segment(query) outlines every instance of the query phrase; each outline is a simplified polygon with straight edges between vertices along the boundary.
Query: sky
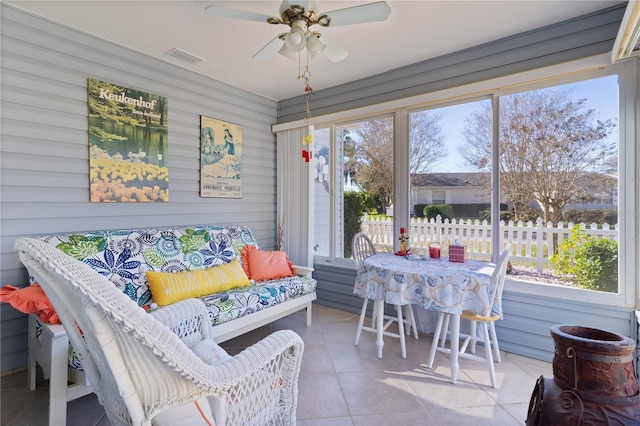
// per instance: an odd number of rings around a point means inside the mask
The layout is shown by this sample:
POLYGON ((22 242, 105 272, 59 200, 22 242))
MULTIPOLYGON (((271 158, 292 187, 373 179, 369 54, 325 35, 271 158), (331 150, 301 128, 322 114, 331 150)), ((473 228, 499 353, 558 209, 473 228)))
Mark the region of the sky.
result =
MULTIPOLYGON (((437 109, 442 115, 442 133, 446 136, 445 143, 448 149, 448 156, 436 163, 433 169, 434 172, 469 172, 475 170, 467 168, 458 153, 458 147, 463 141, 462 131, 464 127, 465 119, 474 111, 479 108, 480 103, 485 101, 456 105, 437 109)), ((576 99, 587 99, 586 108, 595 110, 597 119, 604 121, 609 118, 614 118, 617 123, 618 111, 618 91, 617 76, 615 75, 565 85, 573 90, 576 99)), ((617 140, 617 132, 609 137, 617 140)))

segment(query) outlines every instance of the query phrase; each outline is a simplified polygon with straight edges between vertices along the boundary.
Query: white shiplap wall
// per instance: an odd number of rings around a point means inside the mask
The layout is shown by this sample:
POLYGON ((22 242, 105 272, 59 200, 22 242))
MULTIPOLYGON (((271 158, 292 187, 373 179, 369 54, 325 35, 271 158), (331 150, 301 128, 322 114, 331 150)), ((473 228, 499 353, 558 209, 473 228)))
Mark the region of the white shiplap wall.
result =
MULTIPOLYGON (((16 236, 90 230, 202 224, 245 224, 251 227, 262 246, 268 249, 275 247, 276 210, 275 197, 276 175, 276 147, 271 125, 276 122, 277 108, 276 102, 210 79, 181 67, 170 64, 26 13, 1 3, 1 49, 0 208, 0 286, 27 284, 27 276, 12 249, 16 236), (166 203, 125 203, 109 204, 89 203, 88 181, 87 78, 94 78, 168 97, 170 202, 166 203), (243 125, 243 195, 242 199, 200 198, 199 193, 199 132, 200 114, 243 125)), ((26 317, 6 304, 0 304, 1 371, 5 373, 26 366, 26 317)))

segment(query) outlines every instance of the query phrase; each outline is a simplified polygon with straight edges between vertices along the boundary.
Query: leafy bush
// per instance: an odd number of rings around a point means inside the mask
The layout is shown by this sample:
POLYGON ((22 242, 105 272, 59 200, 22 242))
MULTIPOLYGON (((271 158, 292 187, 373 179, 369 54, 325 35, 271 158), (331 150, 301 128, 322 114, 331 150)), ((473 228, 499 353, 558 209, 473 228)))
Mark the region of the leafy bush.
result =
POLYGON ((425 204, 416 204, 413 206, 414 212, 413 210, 413 215, 414 217, 423 218, 424 216, 424 207, 427 205, 425 204))
MULTIPOLYGON (((490 213, 491 203, 451 203, 450 205, 452 209, 452 217, 459 219, 478 219, 483 220, 485 219, 490 220, 490 213)), ((424 208, 430 204, 415 204, 413 207, 413 216, 421 218, 425 217, 424 208)), ((508 208, 505 203, 500 203, 500 211, 506 211, 508 208)))
POLYGON ((618 272, 617 268, 618 250, 617 240, 597 239, 586 234, 577 224, 571 230, 569 237, 563 240, 557 251, 550 259, 555 271, 561 275, 573 277, 579 287, 592 290, 618 292, 618 272))
POLYGON ((569 210, 563 213, 563 221, 577 223, 585 223, 587 224, 594 223, 603 224, 601 223, 616 224, 618 220, 617 210, 569 210))
POLYGON ((568 239, 566 237, 559 246, 556 252, 550 257, 550 262, 556 272, 561 275, 569 275, 574 276, 576 275, 575 262, 575 257, 576 251, 585 241, 586 236, 578 224, 571 229, 568 239))
POLYGON ((479 219, 482 210, 490 209, 490 203, 462 203, 451 204, 452 210, 452 216, 458 219, 479 219))
POLYGON ((384 209, 378 195, 370 192, 356 192, 360 198, 363 204, 366 211, 370 214, 374 214, 378 212, 384 212, 384 209))
POLYGON ((618 292, 618 246, 617 241, 608 239, 594 239, 587 242, 577 250, 575 262, 576 264, 576 280, 581 287, 592 290, 611 292, 618 292))
MULTIPOLYGON (((499 217, 500 221, 508 222, 512 220, 513 220, 513 212, 508 210, 501 209, 500 211, 500 215, 499 217)), ((490 223, 491 221, 491 211, 492 210, 488 209, 486 210, 482 210, 479 214, 479 219, 483 221, 486 220, 490 223)))
POLYGON ((447 219, 451 220, 453 216, 453 210, 451 205, 447 204, 431 204, 424 207, 423 213, 425 218, 429 219, 433 218, 434 220, 439 214, 443 221, 447 219))

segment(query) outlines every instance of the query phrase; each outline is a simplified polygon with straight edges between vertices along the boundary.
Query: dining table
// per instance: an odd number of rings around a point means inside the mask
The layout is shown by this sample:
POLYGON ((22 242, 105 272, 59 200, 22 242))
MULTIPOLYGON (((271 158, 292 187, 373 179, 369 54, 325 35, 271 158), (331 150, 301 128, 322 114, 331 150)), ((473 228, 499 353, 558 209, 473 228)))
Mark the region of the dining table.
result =
MULTIPOLYGON (((420 255, 401 256, 387 252, 373 255, 363 260, 358 267, 354 288, 354 294, 376 301, 384 301, 384 303, 374 303, 376 322, 376 344, 378 352, 378 358, 382 358, 384 307, 385 303, 393 305, 418 305, 424 309, 451 314, 451 382, 455 384, 458 370, 459 336, 460 316, 464 310, 482 314, 491 303, 491 278, 496 265, 486 261, 468 259, 463 262, 451 262, 446 256, 436 259, 420 255)), ((501 314, 501 305, 491 307, 494 314, 501 314)))

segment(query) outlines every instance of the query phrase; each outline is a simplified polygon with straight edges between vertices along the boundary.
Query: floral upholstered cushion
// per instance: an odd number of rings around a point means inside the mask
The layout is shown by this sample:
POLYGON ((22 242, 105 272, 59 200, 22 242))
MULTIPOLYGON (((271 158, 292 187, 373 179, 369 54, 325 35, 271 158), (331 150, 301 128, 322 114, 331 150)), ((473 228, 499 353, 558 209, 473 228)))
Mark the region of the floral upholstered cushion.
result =
POLYGON ((255 238, 248 227, 199 226, 199 227, 103 231, 95 231, 84 233, 44 236, 39 238, 58 248, 69 255, 88 264, 99 273, 105 276, 140 306, 144 306, 153 302, 145 271, 172 272, 190 271, 221 265, 239 257, 240 252, 245 244, 256 244, 255 238))
POLYGON ((316 281, 309 277, 295 276, 257 283, 251 286, 229 290, 230 291, 205 296, 200 298, 206 305, 211 319, 214 326, 267 308, 296 297, 311 293, 316 290, 316 281))

